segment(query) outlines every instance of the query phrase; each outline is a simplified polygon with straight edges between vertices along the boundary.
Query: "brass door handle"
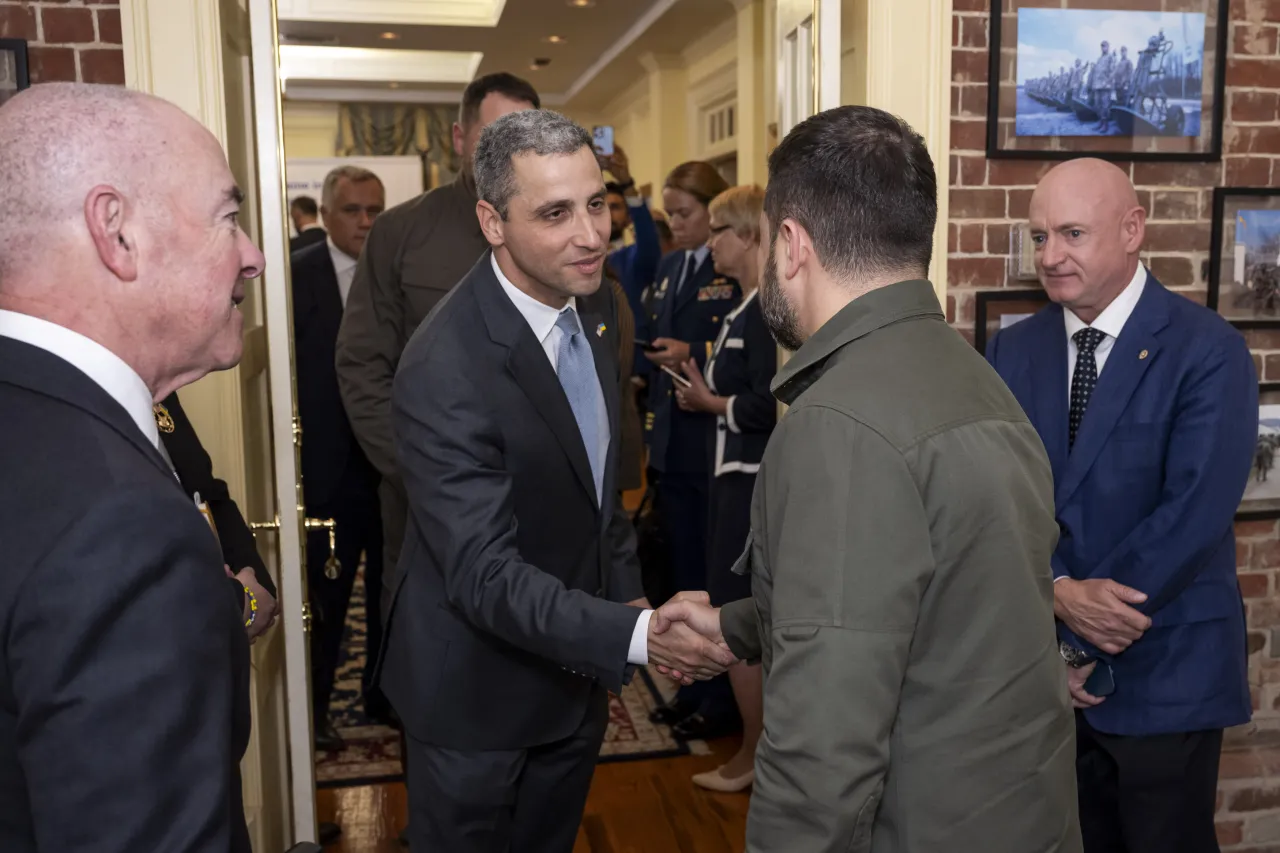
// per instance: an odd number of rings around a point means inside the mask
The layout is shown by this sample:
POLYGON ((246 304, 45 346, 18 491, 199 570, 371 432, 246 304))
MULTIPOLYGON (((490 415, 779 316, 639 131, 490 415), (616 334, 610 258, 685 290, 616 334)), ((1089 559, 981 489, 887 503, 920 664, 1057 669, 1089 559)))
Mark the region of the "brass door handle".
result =
MULTIPOLYGON (((325 562, 324 572, 327 579, 336 580, 341 574, 343 566, 336 556, 336 522, 332 519, 323 519, 305 518, 303 522, 305 530, 314 530, 323 529, 328 531, 329 557, 325 562)), ((278 531, 280 527, 280 520, 278 516, 271 522, 253 522, 249 524, 251 531, 267 530, 278 531)))

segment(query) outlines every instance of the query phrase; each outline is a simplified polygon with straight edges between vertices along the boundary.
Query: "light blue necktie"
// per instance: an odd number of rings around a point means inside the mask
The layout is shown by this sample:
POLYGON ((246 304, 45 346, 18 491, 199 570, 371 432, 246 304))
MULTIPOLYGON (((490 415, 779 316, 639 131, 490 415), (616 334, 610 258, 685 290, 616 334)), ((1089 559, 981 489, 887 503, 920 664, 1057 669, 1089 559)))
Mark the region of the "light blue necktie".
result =
POLYGON ((558 316, 556 325, 563 332, 558 351, 557 372, 560 383, 568 399, 580 432, 592 473, 598 503, 602 494, 604 461, 600 457, 600 445, 598 411, 601 391, 590 346, 582 332, 578 317, 574 310, 567 308, 558 316))

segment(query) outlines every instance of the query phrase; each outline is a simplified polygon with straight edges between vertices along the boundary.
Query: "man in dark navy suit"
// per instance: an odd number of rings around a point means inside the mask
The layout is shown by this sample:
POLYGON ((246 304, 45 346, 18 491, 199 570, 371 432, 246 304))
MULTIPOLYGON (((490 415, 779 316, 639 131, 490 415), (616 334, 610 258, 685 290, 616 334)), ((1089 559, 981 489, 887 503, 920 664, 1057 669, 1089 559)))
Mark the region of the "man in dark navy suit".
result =
POLYGON ((360 252, 375 218, 385 207, 385 189, 375 173, 355 166, 342 166, 328 173, 323 189, 321 212, 328 239, 304 249, 291 257, 298 403, 303 436, 301 453, 305 504, 309 517, 335 520, 336 564, 331 563, 327 533, 321 529, 308 533, 307 556, 309 592, 317 620, 311 635, 313 707, 317 749, 340 750, 344 743, 327 716, 349 600, 362 552, 365 556, 367 655, 363 682, 366 711, 375 718, 386 717, 386 702, 370 681, 382 633, 380 607, 383 543, 377 490, 381 479, 355 439, 340 396, 335 365, 336 341, 360 252))
POLYGON ((178 388, 241 360, 243 279, 259 275, 265 260, 237 223, 242 196, 216 138, 176 107, 122 87, 50 83, 18 93, 0 113, 0 424, 3 475, 0 479, 0 711, 0 849, 7 853, 136 853, 250 853, 238 771, 250 734, 250 658, 240 590, 230 590, 218 540, 166 457, 152 406, 178 388))
POLYGON ((1216 852, 1214 813, 1222 729, 1250 720, 1244 613, 1237 582, 1233 518, 1246 483, 1257 438, 1258 390, 1254 364, 1241 336, 1215 313, 1165 289, 1138 261, 1146 217, 1124 172, 1099 160, 1075 160, 1057 167, 1044 178, 1031 200, 1030 217, 1038 273, 1054 305, 1001 333, 991 343, 987 357, 1010 386, 1042 437, 1053 466, 1060 540, 1052 561, 1062 657, 1077 715, 1077 775, 1085 853, 1216 852))

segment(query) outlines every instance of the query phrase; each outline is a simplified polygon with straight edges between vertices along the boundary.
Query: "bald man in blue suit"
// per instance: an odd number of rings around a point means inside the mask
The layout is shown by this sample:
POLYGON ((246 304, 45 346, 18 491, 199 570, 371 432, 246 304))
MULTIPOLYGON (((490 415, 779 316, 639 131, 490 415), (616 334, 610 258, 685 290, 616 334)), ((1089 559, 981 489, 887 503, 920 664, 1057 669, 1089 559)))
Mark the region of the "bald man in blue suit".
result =
POLYGON ((1052 561, 1063 663, 1077 714, 1077 773, 1085 853, 1204 853, 1218 850, 1213 819, 1222 729, 1250 720, 1244 613, 1237 580, 1233 519, 1249 475, 1257 437, 1258 389, 1254 363, 1241 336, 1215 313, 1165 289, 1139 262, 1146 216, 1124 171, 1096 159, 1062 163, 1042 180, 1029 209, 1037 270, 1053 305, 994 337, 986 356, 1016 395, 1044 442, 1054 470, 1060 541, 1052 561))

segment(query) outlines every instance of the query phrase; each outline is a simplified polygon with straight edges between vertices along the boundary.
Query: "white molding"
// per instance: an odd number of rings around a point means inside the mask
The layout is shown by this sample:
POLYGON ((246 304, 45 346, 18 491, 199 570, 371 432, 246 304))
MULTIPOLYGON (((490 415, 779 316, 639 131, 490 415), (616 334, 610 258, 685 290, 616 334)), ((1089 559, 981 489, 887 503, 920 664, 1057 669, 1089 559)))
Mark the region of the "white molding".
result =
POLYGON ((574 98, 619 56, 637 40, 663 15, 674 6, 677 0, 656 0, 653 4, 622 36, 606 49, 594 63, 585 70, 563 94, 561 103, 566 103, 574 98))
POLYGON ((304 81, 295 80, 285 83, 283 89, 286 100, 293 103, 314 101, 329 102, 429 104, 456 104, 461 102, 462 90, 406 89, 382 89, 312 83, 304 81))
POLYGON ((938 188, 938 213, 930 278, 944 304, 947 284, 947 254, 948 196, 950 156, 950 83, 952 20, 952 0, 896 0, 891 4, 868 2, 866 42, 867 46, 867 103, 901 116, 923 137, 934 162, 938 188))
POLYGON ((679 70, 685 67, 683 56, 675 54, 648 52, 639 57, 639 63, 650 75, 665 71, 679 70))
POLYGON ((690 44, 680 53, 687 66, 691 66, 696 62, 713 54, 718 50, 730 45, 734 45, 736 51, 736 33, 737 23, 735 15, 722 22, 713 29, 690 44))
POLYGON ((497 27, 507 0, 375 0, 277 0, 279 20, 374 23, 391 25, 497 27))
POLYGON ((713 144, 706 139, 704 126, 706 114, 724 107, 728 103, 737 103, 737 59, 719 67, 696 82, 691 81, 687 95, 689 149, 693 159, 707 160, 737 152, 737 131, 741 128, 740 111, 735 110, 735 135, 713 144))
POLYGON ((484 55, 478 52, 394 50, 305 45, 281 45, 279 49, 279 76, 284 81, 297 79, 336 82, 393 82, 419 84, 439 84, 464 86, 472 80, 484 55))

